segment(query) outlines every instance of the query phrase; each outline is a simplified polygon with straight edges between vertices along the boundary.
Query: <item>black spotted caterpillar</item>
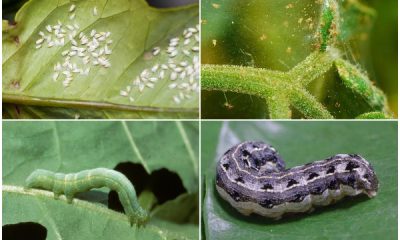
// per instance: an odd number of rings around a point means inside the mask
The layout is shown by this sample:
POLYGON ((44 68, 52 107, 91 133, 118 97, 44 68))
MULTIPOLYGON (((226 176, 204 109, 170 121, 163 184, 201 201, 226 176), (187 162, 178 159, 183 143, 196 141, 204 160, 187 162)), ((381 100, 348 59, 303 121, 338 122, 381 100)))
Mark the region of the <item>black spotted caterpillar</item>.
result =
POLYGON ((285 164, 274 148, 262 142, 246 141, 231 148, 222 156, 217 165, 216 188, 221 197, 227 201, 242 214, 247 215, 254 213, 271 218, 280 219, 284 213, 291 213, 311 211, 314 206, 326 206, 348 195, 353 196, 364 193, 371 197, 376 196, 379 184, 377 177, 371 165, 359 155, 353 154, 339 154, 324 160, 317 161, 285 170, 285 164))
POLYGON ((141 225, 146 223, 148 219, 148 214, 138 203, 135 189, 129 180, 121 173, 110 169, 102 168, 95 168, 97 169, 86 170, 76 173, 65 174, 61 173, 56 173, 42 169, 38 169, 31 173, 26 182, 28 188, 41 188, 47 190, 53 191, 56 199, 62 194, 64 194, 70 204, 74 196, 74 195, 81 192, 85 192, 93 188, 107 187, 117 192, 125 213, 128 217, 131 224, 136 224, 141 225))

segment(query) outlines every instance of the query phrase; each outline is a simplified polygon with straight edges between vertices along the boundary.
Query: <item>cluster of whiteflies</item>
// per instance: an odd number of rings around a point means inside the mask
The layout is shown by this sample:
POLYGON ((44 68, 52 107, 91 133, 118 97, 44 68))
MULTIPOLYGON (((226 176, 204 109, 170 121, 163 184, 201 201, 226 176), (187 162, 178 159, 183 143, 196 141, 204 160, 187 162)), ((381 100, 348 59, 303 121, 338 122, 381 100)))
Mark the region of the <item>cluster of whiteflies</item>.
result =
POLYGON ((120 91, 120 95, 128 98, 132 102, 135 100, 134 95, 136 89, 141 93, 147 88, 153 89, 159 81, 171 81, 168 85, 169 89, 176 90, 176 94, 172 98, 173 101, 178 104, 185 100, 193 97, 193 94, 198 94, 199 90, 199 24, 195 27, 190 27, 184 30, 181 37, 176 37, 169 40, 168 46, 164 51, 159 47, 154 47, 152 51, 153 56, 157 59, 164 55, 168 56, 166 62, 159 62, 150 67, 145 69, 136 77, 132 81, 132 83, 122 90, 120 91))
MULTIPOLYGON (((54 65, 54 70, 52 78, 55 81, 62 78, 64 87, 68 87, 71 83, 76 75, 89 75, 92 66, 100 66, 108 69, 111 65, 107 56, 112 54, 110 46, 113 42, 110 38, 111 32, 97 32, 94 28, 87 34, 81 31, 78 35, 79 30, 79 26, 77 22, 70 22, 65 24, 58 20, 56 25, 47 25, 44 30, 39 32, 39 38, 36 42, 36 49, 40 49, 44 44, 49 48, 60 46, 61 47, 70 43, 70 48, 61 52, 64 61, 58 62, 54 65)), ((75 11, 76 7, 73 3, 69 9, 69 19, 72 21, 75 19, 75 11)), ((93 7, 93 15, 97 16, 97 8, 93 7)))
MULTIPOLYGON (((153 60, 164 58, 164 62, 159 61, 152 66, 143 70, 138 76, 134 78, 130 84, 120 91, 120 95, 128 98, 132 103, 135 99, 133 95, 143 92, 146 88, 153 89, 160 80, 169 81, 167 88, 174 92, 171 100, 178 104, 185 100, 190 99, 199 92, 199 24, 194 27, 185 28, 181 36, 170 39, 168 45, 164 51, 161 47, 154 47, 152 51, 153 60)), ((81 32, 78 24, 75 20, 76 5, 72 4, 68 9, 69 21, 63 24, 59 19, 55 25, 47 25, 39 34, 35 48, 39 50, 46 45, 48 48, 69 46, 69 48, 61 52, 62 61, 59 61, 54 65, 52 79, 55 81, 62 80, 63 87, 68 87, 74 79, 80 76, 88 76, 92 67, 100 67, 107 68, 112 67, 108 56, 112 54, 111 45, 113 41, 110 38, 111 32, 107 31, 96 32, 96 29, 91 29, 89 33, 81 32)), ((93 7, 93 16, 98 16, 97 7, 93 7)))

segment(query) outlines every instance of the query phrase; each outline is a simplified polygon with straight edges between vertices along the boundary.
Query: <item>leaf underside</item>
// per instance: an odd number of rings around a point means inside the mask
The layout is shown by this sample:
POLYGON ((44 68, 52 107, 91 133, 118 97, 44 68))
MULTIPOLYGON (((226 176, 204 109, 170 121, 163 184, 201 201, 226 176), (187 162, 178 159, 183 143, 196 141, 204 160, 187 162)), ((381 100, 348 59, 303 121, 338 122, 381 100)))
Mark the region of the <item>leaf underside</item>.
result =
MULTIPOLYGON (((169 88, 171 69, 166 70, 163 79, 159 78, 157 82, 148 82, 149 85, 140 91, 134 82, 144 69, 150 69, 157 64, 167 63, 169 56, 165 51, 171 38, 179 37, 181 44, 177 47, 179 54, 172 59, 178 63, 182 61, 192 61, 193 51, 188 56, 181 54, 182 50, 198 45, 194 40, 183 47, 183 30, 198 25, 198 5, 169 9, 157 9, 150 7, 144 0, 93 1, 43 1, 31 0, 24 5, 16 15, 16 25, 3 29, 3 102, 7 104, 3 116, 17 118, 74 118, 77 114, 86 118, 195 118, 198 114, 198 102, 199 96, 197 92, 169 88), (90 38, 92 31, 110 33, 106 41, 111 40, 108 46, 111 53, 105 56, 111 65, 107 67, 95 64, 95 58, 90 58, 91 63, 85 64, 80 60, 85 57, 71 56, 71 64, 76 63, 78 69, 84 70, 90 65, 89 74, 73 73, 71 82, 67 87, 63 84, 68 75, 63 76, 64 68, 54 82, 55 65, 64 63, 65 57, 61 54, 73 46, 73 41, 68 38, 68 27, 76 27, 74 40, 78 41, 78 47, 85 47, 79 41, 81 32, 90 38), (64 39, 64 45, 49 47, 46 39, 39 44, 41 37, 40 32, 50 35, 46 28, 48 25, 54 27, 59 21, 67 32, 64 39), (186 97, 177 104, 173 96, 179 96, 181 91, 186 97), (161 48, 160 54, 153 55, 152 51, 156 46, 161 48), (25 109, 20 116, 13 108, 25 109), (72 3, 76 6, 73 12, 69 11, 72 3), (121 91, 129 92, 126 97, 121 91), (97 15, 93 13, 95 7, 97 15)), ((189 81, 187 77, 177 80, 177 84, 189 81)), ((58 40, 52 28, 53 40, 58 40)), ((161 71, 159 67, 157 74, 161 71)))

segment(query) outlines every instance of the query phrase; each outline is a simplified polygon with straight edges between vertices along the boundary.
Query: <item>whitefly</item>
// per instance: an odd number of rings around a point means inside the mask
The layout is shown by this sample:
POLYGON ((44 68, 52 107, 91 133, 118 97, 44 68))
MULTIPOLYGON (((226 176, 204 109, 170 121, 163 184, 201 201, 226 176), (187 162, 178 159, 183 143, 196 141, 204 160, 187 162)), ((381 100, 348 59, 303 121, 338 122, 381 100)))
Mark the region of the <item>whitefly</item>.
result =
MULTIPOLYGON (((112 50, 109 46, 112 44, 111 33, 110 31, 105 31, 99 32, 95 29, 90 29, 90 32, 87 36, 85 32, 79 30, 80 28, 79 24, 75 20, 77 5, 71 4, 69 7, 67 12, 69 21, 65 22, 58 20, 55 25, 47 24, 43 30, 38 33, 39 37, 34 44, 36 44, 35 49, 40 49, 45 42, 46 42, 48 48, 68 46, 70 48, 61 52, 62 64, 59 61, 54 67, 54 71, 52 75, 53 81, 57 81, 61 78, 63 86, 66 87, 70 86, 74 79, 79 76, 88 76, 90 72, 91 68, 89 65, 107 68, 111 67, 111 63, 108 57, 112 54, 112 50)), ((95 7, 93 11, 97 13, 97 7, 95 7)))

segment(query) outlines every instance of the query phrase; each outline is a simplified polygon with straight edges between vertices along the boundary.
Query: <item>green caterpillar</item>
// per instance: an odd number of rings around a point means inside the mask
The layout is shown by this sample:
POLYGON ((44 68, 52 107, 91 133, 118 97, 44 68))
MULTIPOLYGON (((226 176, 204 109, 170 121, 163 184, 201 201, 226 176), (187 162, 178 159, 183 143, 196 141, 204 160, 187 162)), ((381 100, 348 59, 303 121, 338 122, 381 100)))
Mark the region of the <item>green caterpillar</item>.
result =
POLYGON ((138 203, 135 189, 131 183, 122 173, 112 170, 104 168, 96 168, 89 170, 84 170, 80 172, 67 174, 61 173, 55 173, 47 170, 39 169, 32 172, 26 180, 27 187, 32 188, 41 188, 46 190, 53 191, 56 199, 62 194, 66 196, 68 203, 71 203, 74 195, 81 192, 85 192, 93 188, 107 187, 117 192, 125 212, 131 224, 145 225, 149 217, 147 211, 142 208, 138 203))

